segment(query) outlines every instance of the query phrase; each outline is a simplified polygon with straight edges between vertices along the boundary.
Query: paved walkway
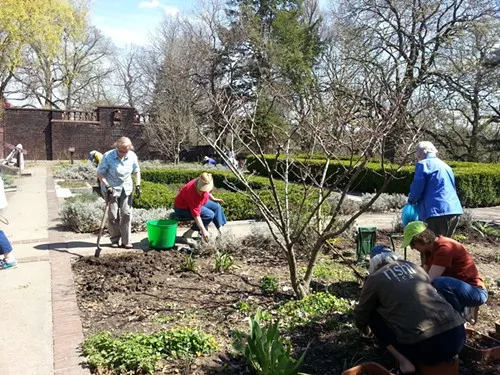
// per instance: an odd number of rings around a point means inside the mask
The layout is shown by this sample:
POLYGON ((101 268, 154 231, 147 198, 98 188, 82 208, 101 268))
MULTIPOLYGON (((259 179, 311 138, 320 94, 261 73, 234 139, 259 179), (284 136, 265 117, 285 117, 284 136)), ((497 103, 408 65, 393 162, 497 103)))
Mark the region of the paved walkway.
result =
MULTIPOLYGON (((19 261, 17 268, 0 272, 0 294, 2 298, 2 334, 0 338, 0 375, 88 375, 89 371, 82 366, 85 359, 79 356, 79 346, 83 339, 82 327, 77 304, 70 262, 78 256, 93 255, 96 247, 96 237, 88 234, 77 234, 61 231, 57 228, 60 199, 56 195, 54 182, 50 170, 50 164, 38 163, 28 170, 32 176, 19 178, 17 192, 7 193, 9 205, 2 214, 10 221, 10 225, 1 225, 14 246, 15 254, 19 261)), ((382 214, 370 214, 361 215, 356 222, 361 226, 374 226, 385 229, 391 229, 396 213, 382 214)), ((475 209, 472 214, 479 219, 495 221, 500 223, 500 207, 484 209, 475 209)), ((233 222, 228 224, 234 234, 240 236, 250 233, 254 227, 250 222, 233 222)), ((147 244, 147 233, 134 233, 132 239, 136 248, 145 248, 147 244)), ((118 251, 103 246, 103 254, 118 251)), ((101 243, 106 244, 110 241, 105 237, 101 243)))

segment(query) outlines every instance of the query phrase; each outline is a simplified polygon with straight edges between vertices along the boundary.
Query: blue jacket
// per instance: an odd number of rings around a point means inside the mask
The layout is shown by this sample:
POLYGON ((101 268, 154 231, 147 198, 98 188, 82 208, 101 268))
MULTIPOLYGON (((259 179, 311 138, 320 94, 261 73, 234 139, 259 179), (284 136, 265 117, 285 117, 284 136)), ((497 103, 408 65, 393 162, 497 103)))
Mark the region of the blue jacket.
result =
POLYGON ((408 200, 410 204, 418 203, 418 210, 419 220, 424 221, 431 217, 435 217, 447 215, 456 215, 463 214, 463 210, 456 192, 455 179, 454 174, 450 166, 438 158, 433 154, 428 154, 425 159, 419 161, 416 165, 414 180, 411 185, 408 200))
POLYGON ((203 161, 203 165, 207 164, 210 165, 214 165, 214 167, 217 163, 216 160, 212 158, 209 158, 203 161))

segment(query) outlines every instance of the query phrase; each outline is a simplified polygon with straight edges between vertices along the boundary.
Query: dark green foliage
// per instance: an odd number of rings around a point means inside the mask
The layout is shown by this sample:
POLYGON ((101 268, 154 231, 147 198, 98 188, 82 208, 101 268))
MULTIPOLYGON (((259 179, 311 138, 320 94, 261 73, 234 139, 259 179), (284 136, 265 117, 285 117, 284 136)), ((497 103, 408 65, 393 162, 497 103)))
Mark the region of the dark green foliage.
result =
POLYGON ((500 205, 500 164, 485 164, 475 163, 475 165, 462 168, 456 167, 455 173, 457 189, 462 204, 467 207, 484 207, 500 205))
POLYGON ((103 370, 110 374, 150 374, 154 372, 158 361, 162 358, 170 356, 182 358, 189 357, 195 357, 213 353, 217 349, 215 338, 198 329, 181 327, 170 330, 152 334, 138 333, 131 333, 115 338, 105 331, 87 338, 83 344, 83 352, 87 359, 91 368, 103 370))
MULTIPOLYGON (((492 206, 500 204, 500 164, 489 164, 465 162, 450 162, 449 165, 453 168, 456 179, 457 192, 463 205, 467 207, 477 207, 492 206)), ((351 187, 352 191, 371 193, 375 192, 381 188, 386 177, 380 163, 371 162, 367 164, 360 176, 351 187)), ((394 176, 394 180, 389 184, 385 192, 390 193, 408 194, 414 175, 414 166, 406 166, 397 172, 390 165, 386 165, 386 171, 394 176)), ((299 156, 294 158, 295 163, 291 165, 290 181, 296 181, 300 179, 300 170, 307 167, 312 175, 320 175, 325 162, 320 157, 313 159, 306 159, 299 156)), ((329 177, 326 184, 331 183, 337 177, 344 173, 346 169, 352 169, 352 162, 347 160, 341 160, 330 164, 327 173, 329 177)), ((266 171, 255 157, 249 156, 247 160, 247 169, 262 176, 266 176, 266 171)), ((272 170, 276 172, 274 177, 279 177, 278 173, 283 167, 283 161, 272 155, 266 155, 266 159, 272 170)), ((336 188, 343 188, 347 178, 335 185, 336 188)), ((349 176, 353 171, 348 172, 349 176)))
MULTIPOLYGON (((160 207, 173 208, 173 202, 177 192, 163 184, 174 185, 188 181, 199 176, 199 171, 165 169, 147 170, 142 173, 142 198, 134 200, 134 207, 151 209, 160 207)), ((223 171, 211 171, 214 179, 215 190, 213 194, 224 200, 223 206, 228 220, 260 219, 262 216, 250 197, 242 193, 225 191, 218 193, 216 188, 231 189, 231 184, 243 189, 244 187, 232 173, 223 171)), ((310 188, 306 190, 299 184, 290 184, 288 198, 292 211, 306 215, 317 203, 318 190, 310 188)), ((268 208, 273 211, 277 210, 275 200, 270 189, 268 178, 249 176, 250 183, 265 203, 268 208)), ((280 193, 280 202, 284 205, 284 181, 275 181, 280 193)), ((326 211, 330 209, 329 203, 325 202, 326 211)))
POLYGON ((250 198, 242 194, 238 193, 217 193, 215 196, 224 200, 223 206, 227 217, 229 221, 236 220, 244 220, 257 219, 261 216, 258 210, 252 202, 250 198))
POLYGON ((279 289, 278 278, 275 276, 270 275, 266 275, 261 279, 260 286, 260 290, 264 293, 274 293, 278 291, 279 289))
POLYGON ((134 198, 133 204, 135 208, 142 208, 147 209, 163 207, 166 208, 173 208, 173 204, 176 194, 171 190, 167 186, 156 183, 145 181, 141 181, 141 187, 142 193, 140 199, 134 198))
MULTIPOLYGON (((141 171, 142 180, 163 184, 184 184, 197 177, 203 172, 199 170, 175 169, 150 169, 141 171)), ((231 172, 227 171, 213 170, 207 170, 207 172, 211 173, 213 177, 215 187, 218 187, 231 190, 231 185, 233 185, 239 189, 244 189, 244 187, 231 172)), ((249 179, 253 188, 258 189, 262 189, 268 186, 268 182, 267 178, 251 176, 249 179)))

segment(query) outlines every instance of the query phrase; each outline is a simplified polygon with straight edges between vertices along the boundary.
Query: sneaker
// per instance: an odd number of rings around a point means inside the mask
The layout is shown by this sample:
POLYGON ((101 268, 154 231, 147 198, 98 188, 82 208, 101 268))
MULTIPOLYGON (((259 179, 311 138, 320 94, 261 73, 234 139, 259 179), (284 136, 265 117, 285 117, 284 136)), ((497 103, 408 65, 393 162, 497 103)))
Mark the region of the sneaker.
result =
POLYGON ((8 269, 11 268, 15 268, 17 265, 17 260, 12 258, 8 260, 6 259, 0 260, 0 270, 8 269))
POLYGON ((113 248, 118 248, 119 246, 119 242, 117 241, 113 242, 111 244, 112 249, 113 248))
POLYGON ((128 245, 123 245, 123 248, 128 249, 132 249, 133 247, 133 245, 131 244, 126 244, 128 245))

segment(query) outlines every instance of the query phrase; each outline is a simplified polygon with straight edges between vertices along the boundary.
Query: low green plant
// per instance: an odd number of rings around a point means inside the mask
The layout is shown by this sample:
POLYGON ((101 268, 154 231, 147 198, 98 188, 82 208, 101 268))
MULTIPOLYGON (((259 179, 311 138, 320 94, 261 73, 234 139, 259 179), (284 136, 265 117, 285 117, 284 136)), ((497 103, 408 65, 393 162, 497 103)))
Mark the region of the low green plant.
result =
POLYGON ((190 271, 194 272, 196 269, 196 260, 190 255, 188 256, 186 256, 184 262, 181 266, 181 269, 185 271, 190 271))
POLYGON ((15 178, 13 175, 1 174, 0 175, 1 179, 2 178, 4 185, 4 187, 8 187, 14 185, 15 178))
POLYGON ((291 355, 291 348, 279 334, 279 323, 275 322, 264 328, 260 327, 261 317, 260 308, 252 319, 250 316, 249 322, 250 334, 239 334, 233 345, 248 361, 257 374, 264 375, 296 375, 305 357, 305 351, 296 361, 291 355))
POLYGON ((102 202, 103 200, 100 195, 93 192, 84 192, 84 193, 76 195, 74 195, 65 199, 64 203, 73 203, 77 202, 81 203, 94 202, 101 200, 102 202))
POLYGON ((58 182, 58 185, 63 188, 84 188, 88 186, 86 182, 81 180, 65 180, 58 182))
POLYGON ((246 301, 238 301, 236 304, 236 308, 241 312, 246 313, 252 311, 252 305, 246 301))
MULTIPOLYGON (((331 282, 338 282, 355 281, 357 280, 350 268, 337 262, 333 261, 329 259, 320 259, 315 265, 313 269, 313 277, 326 281, 331 282)), ((305 267, 299 271, 305 273, 305 267)))
POLYGON ((53 173, 54 178, 58 179, 71 180, 83 180, 92 181, 96 180, 97 176, 97 168, 89 161, 82 162, 75 162, 74 164, 68 163, 61 163, 52 167, 53 173))
POLYGON ((493 223, 487 223, 478 221, 474 221, 472 225, 472 226, 484 236, 500 237, 500 230, 499 226, 493 223))
POLYGON ((266 275, 261 279, 260 286, 260 290, 264 293, 274 293, 278 291, 279 289, 278 278, 274 276, 270 275, 266 275))
POLYGON ((304 325, 317 322, 331 314, 348 314, 353 312, 353 304, 350 300, 338 297, 326 292, 317 292, 309 295, 301 300, 295 300, 287 302, 278 308, 277 313, 283 324, 291 327, 304 325))
POLYGON ((153 320, 161 324, 165 324, 170 323, 177 321, 179 321, 182 317, 179 315, 161 315, 153 318, 153 320))
POLYGON ((468 238, 469 237, 464 234, 454 234, 453 237, 453 239, 459 242, 462 242, 467 240, 468 238))
POLYGON ((228 271, 229 270, 234 267, 234 264, 233 259, 231 255, 227 253, 223 253, 218 251, 216 251, 214 258, 214 271, 219 273, 228 271))
POLYGON ((91 368, 111 374, 151 374, 157 369, 158 361, 162 358, 174 357, 179 358, 191 357, 212 354, 217 348, 215 338, 197 329, 181 327, 166 331, 151 334, 139 333, 131 333, 118 337, 113 337, 107 332, 99 333, 86 339, 83 344, 83 352, 86 357, 91 368))

